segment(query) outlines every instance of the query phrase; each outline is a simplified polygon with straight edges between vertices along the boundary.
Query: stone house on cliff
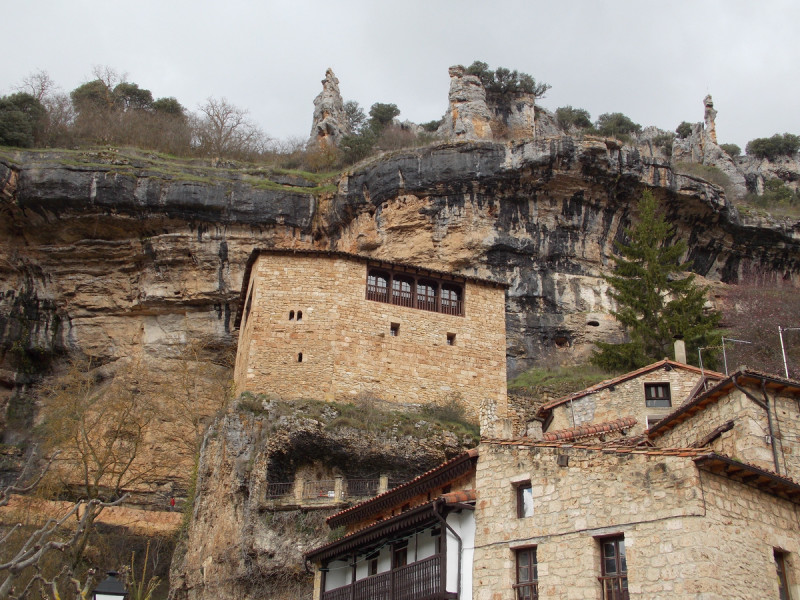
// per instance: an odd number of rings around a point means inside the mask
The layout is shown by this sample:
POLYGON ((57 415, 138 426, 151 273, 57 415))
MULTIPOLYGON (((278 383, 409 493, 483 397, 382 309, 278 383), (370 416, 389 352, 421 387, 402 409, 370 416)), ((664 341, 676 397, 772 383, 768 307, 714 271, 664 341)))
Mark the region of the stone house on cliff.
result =
POLYGON ((371 501, 358 506, 360 518, 342 539, 307 555, 320 572, 315 600, 346 598, 455 598, 489 600, 564 598, 626 599, 631 598, 800 598, 800 487, 795 480, 800 474, 800 383, 746 369, 720 379, 706 391, 701 386, 645 430, 637 427, 645 385, 654 374, 691 371, 665 361, 615 380, 618 386, 638 381, 639 392, 625 403, 609 396, 619 410, 610 421, 589 421, 564 429, 551 429, 541 436, 509 439, 484 438, 477 450, 453 460, 475 470, 459 476, 459 507, 475 534, 463 536, 461 572, 472 571, 458 589, 430 584, 442 575, 424 570, 431 555, 403 565, 401 574, 387 558, 378 570, 365 570, 356 559, 371 552, 380 537, 386 548, 401 547, 422 531, 411 522, 412 511, 447 505, 447 490, 419 487, 420 504, 412 504, 388 491, 380 510, 371 501), (331 580, 320 575, 335 560, 349 563, 345 580, 331 580), (377 531, 405 518, 408 526, 377 531), (376 576, 384 577, 384 588, 370 588, 376 576), (361 547, 361 539, 370 539, 371 548, 361 547))
POLYGON ((483 413, 487 427, 506 414, 505 307, 505 284, 339 252, 304 250, 255 250, 247 263, 236 325, 240 330, 234 378, 237 393, 269 391, 287 399, 316 398, 347 400, 364 393, 392 403, 430 403, 458 397, 473 416, 483 413))

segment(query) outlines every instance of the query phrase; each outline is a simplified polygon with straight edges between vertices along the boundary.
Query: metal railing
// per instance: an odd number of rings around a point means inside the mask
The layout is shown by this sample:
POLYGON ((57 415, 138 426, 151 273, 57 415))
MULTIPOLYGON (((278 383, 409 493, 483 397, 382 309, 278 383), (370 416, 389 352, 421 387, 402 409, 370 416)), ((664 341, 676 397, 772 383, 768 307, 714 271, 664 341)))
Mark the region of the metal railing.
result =
POLYGON ((369 497, 377 495, 379 487, 379 479, 348 479, 346 488, 348 497, 369 497))
POLYGON ((291 495, 293 491, 293 483, 267 483, 266 498, 278 498, 286 496, 291 495))
POLYGON ((335 480, 318 480, 314 481, 304 481, 302 498, 324 498, 335 499, 335 480))

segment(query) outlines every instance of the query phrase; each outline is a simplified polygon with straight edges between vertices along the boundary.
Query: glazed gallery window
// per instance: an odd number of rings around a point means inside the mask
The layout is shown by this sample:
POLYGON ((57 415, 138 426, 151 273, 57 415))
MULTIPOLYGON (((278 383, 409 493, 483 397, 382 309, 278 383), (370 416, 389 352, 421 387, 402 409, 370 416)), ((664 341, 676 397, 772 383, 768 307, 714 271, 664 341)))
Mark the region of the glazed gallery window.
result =
POLYGON ((601 575, 600 579, 602 586, 604 600, 629 600, 627 573, 624 536, 604 538, 599 539, 601 547, 601 575))
POLYGON ((670 383, 644 383, 646 406, 649 407, 671 407, 670 383))
POLYGON ((525 482, 517 485, 516 488, 516 495, 517 517, 520 518, 532 517, 534 514, 534 508, 532 492, 532 487, 530 482, 525 482))
POLYGON ((538 573, 536 547, 516 550, 516 582, 513 586, 517 600, 538 600, 538 573))
POLYGON ((410 273, 400 273, 378 268, 368 268, 367 278, 366 299, 375 301, 389 303, 395 305, 459 316, 464 316, 464 288, 461 284, 433 279, 426 277, 418 277, 410 273))

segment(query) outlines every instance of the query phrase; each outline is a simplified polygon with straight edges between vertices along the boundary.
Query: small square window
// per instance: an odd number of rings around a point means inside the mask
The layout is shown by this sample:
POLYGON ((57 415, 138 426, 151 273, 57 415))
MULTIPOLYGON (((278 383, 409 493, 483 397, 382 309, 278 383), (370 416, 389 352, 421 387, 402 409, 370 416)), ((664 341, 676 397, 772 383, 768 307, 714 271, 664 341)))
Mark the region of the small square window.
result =
POLYGON ((646 405, 648 407, 671 407, 670 383, 645 383, 644 385, 646 405))
POLYGON ((393 337, 397 337, 399 333, 399 329, 400 327, 399 323, 391 323, 390 328, 390 335, 393 337))
POLYGON ((454 333, 447 333, 447 345, 451 346, 455 345, 456 338, 456 334, 454 333))
POLYGON ((523 518, 532 517, 534 514, 534 509, 532 493, 532 487, 530 482, 523 482, 516 486, 517 518, 523 518))

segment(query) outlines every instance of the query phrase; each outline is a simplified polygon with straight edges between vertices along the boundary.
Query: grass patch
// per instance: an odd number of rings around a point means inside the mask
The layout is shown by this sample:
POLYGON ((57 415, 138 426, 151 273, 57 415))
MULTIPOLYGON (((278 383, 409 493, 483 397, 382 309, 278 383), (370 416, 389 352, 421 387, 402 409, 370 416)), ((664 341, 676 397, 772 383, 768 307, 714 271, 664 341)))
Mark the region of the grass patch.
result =
POLYGON ((614 377, 617 373, 610 373, 590 364, 564 367, 535 367, 522 373, 509 382, 508 387, 510 391, 532 392, 538 394, 546 392, 556 397, 561 397, 584 389, 602 381, 614 377))
POLYGON ((728 199, 733 201, 737 197, 734 191, 732 183, 729 177, 717 167, 690 162, 677 162, 673 167, 675 172, 679 174, 686 175, 702 179, 723 188, 728 199))

